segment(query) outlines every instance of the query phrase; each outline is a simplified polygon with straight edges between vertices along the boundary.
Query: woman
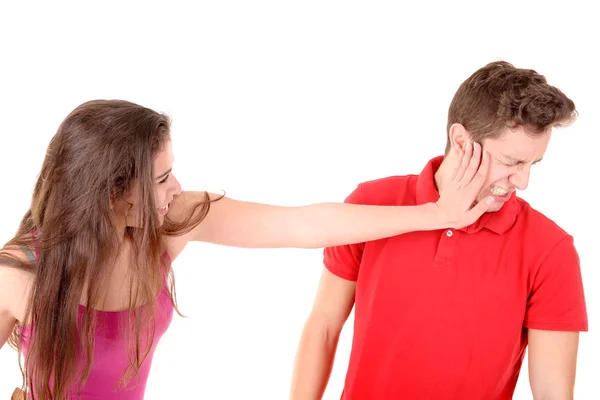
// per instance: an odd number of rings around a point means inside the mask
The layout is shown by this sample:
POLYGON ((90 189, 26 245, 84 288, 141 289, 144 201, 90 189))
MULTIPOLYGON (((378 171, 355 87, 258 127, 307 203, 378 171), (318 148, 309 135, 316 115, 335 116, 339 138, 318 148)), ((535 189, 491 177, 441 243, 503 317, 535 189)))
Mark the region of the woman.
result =
POLYGON ((489 206, 485 201, 471 208, 485 176, 489 162, 477 144, 456 150, 455 175, 438 202, 412 207, 369 206, 325 203, 299 207, 282 207, 238 201, 204 192, 183 192, 172 171, 172 156, 168 117, 130 102, 98 100, 81 104, 65 119, 50 143, 34 192, 30 208, 24 217, 16 235, 0 252, 0 347, 7 341, 25 356, 22 370, 28 398, 47 399, 142 399, 154 350, 177 309, 171 263, 191 240, 232 246, 273 248, 278 247, 315 248, 373 240, 412 231, 466 226, 475 221, 489 206))

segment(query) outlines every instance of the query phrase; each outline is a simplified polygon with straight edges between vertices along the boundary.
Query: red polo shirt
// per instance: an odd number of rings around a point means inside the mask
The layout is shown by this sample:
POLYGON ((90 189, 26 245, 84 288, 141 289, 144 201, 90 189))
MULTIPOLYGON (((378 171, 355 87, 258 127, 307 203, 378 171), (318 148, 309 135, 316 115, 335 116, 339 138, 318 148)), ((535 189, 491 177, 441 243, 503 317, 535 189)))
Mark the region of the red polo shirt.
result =
MULTIPOLYGON (((336 276, 356 282, 354 337, 342 400, 412 399, 425 400, 500 400, 512 398, 527 343, 527 328, 570 331, 587 331, 587 317, 578 256, 571 236, 523 200, 514 195, 498 212, 484 214, 477 222, 466 228, 409 233, 386 239, 360 244, 327 248, 324 253, 325 266, 336 276)), ((396 176, 363 183, 345 200, 350 203, 380 205, 414 205, 437 201, 439 195, 434 184, 434 174, 444 157, 437 157, 429 162, 420 175, 396 176)))

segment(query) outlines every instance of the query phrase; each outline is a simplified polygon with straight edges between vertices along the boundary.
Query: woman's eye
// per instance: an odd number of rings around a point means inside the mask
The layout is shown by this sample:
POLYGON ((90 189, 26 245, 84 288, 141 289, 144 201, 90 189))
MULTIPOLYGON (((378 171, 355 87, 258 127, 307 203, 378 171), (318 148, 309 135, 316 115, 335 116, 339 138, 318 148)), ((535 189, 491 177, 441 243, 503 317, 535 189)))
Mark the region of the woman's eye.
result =
POLYGON ((160 184, 165 183, 168 179, 170 175, 167 175, 163 180, 159 181, 160 184))

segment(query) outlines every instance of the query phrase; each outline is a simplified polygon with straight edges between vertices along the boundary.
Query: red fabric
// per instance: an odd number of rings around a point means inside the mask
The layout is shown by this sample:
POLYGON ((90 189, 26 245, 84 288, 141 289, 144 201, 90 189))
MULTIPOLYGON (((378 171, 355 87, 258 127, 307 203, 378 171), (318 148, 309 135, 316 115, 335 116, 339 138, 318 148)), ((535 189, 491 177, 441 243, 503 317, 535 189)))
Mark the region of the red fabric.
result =
MULTIPOLYGON (((512 399, 527 343, 527 328, 573 331, 587 331, 587 316, 578 257, 571 236, 523 200, 514 195, 498 212, 485 214, 471 226, 457 230, 452 229, 410 233, 372 242, 324 249, 325 267, 342 279, 357 281, 353 345, 342 400, 410 399, 427 400, 512 399)), ((429 162, 420 175, 396 176, 363 183, 345 200, 349 203, 387 205, 413 205, 436 201, 439 197, 434 184, 434 174, 444 157, 437 157, 429 162)))

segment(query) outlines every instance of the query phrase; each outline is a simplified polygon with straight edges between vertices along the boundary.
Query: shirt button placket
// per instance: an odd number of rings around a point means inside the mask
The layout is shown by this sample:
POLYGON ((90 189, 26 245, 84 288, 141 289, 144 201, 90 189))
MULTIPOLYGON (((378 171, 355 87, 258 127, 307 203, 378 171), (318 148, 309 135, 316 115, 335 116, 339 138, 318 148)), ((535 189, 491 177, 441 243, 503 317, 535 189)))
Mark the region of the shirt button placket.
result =
POLYGON ((448 229, 441 237, 439 242, 437 251, 435 259, 436 264, 447 265, 451 265, 453 261, 454 252, 456 243, 456 234, 452 229, 448 229))

